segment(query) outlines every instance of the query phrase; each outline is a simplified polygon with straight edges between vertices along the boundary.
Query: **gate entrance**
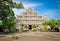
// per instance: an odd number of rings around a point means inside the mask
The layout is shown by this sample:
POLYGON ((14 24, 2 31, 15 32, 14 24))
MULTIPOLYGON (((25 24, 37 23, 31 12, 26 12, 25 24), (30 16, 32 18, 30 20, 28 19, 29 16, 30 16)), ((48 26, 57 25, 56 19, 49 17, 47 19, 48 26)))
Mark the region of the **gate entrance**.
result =
POLYGON ((29 30, 33 29, 32 28, 32 25, 29 25, 29 30))

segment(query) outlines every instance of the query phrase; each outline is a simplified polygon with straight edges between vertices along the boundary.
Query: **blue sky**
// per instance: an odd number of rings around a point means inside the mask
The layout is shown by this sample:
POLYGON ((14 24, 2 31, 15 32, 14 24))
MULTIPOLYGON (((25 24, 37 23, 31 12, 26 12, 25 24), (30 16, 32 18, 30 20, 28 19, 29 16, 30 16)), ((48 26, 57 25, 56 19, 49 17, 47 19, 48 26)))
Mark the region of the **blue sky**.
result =
POLYGON ((30 7, 34 8, 35 10, 35 11, 39 12, 40 15, 45 16, 49 19, 60 19, 59 13, 57 12, 59 12, 59 8, 58 7, 59 3, 58 0, 12 0, 17 3, 18 3, 22 2, 25 9, 19 9, 19 10, 14 8, 13 10, 15 14, 15 15, 19 15, 23 12, 26 11, 24 10, 30 7))

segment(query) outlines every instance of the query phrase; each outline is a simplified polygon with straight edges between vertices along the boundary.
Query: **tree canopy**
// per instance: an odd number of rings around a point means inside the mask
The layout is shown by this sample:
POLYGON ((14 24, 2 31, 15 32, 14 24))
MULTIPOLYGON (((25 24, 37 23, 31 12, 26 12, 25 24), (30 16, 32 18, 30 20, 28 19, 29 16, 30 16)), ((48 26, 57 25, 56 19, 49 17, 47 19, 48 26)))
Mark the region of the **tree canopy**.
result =
POLYGON ((47 26, 48 25, 55 27, 55 26, 60 25, 60 20, 50 19, 50 20, 43 22, 43 25, 47 26))
POLYGON ((0 24, 1 24, 5 27, 9 27, 14 26, 15 20, 14 22, 15 18, 15 15, 12 9, 13 8, 21 9, 24 8, 22 4, 23 3, 17 4, 15 4, 17 3, 12 1, 12 0, 0 0, 0 24))

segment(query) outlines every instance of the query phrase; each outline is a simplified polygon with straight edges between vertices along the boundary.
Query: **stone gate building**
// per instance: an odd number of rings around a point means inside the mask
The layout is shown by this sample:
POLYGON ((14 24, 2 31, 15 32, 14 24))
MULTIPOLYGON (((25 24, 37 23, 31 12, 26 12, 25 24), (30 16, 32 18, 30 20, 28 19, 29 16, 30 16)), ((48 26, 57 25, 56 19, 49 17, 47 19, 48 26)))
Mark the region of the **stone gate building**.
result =
POLYGON ((37 13, 33 8, 30 8, 26 9, 26 11, 22 13, 22 14, 17 16, 16 19, 16 25, 19 29, 23 26, 20 25, 21 23, 26 24, 30 26, 33 24, 34 24, 38 25, 38 29, 39 28, 43 27, 42 23, 47 20, 47 18, 43 16, 39 15, 39 13, 37 13))

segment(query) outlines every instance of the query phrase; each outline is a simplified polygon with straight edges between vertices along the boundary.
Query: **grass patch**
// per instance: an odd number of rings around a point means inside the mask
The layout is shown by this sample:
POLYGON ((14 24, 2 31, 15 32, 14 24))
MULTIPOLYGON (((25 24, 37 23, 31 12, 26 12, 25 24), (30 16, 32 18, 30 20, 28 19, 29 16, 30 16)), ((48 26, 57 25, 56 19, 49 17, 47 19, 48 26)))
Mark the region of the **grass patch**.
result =
POLYGON ((43 32, 47 32, 47 30, 43 28, 41 28, 40 31, 43 32))

